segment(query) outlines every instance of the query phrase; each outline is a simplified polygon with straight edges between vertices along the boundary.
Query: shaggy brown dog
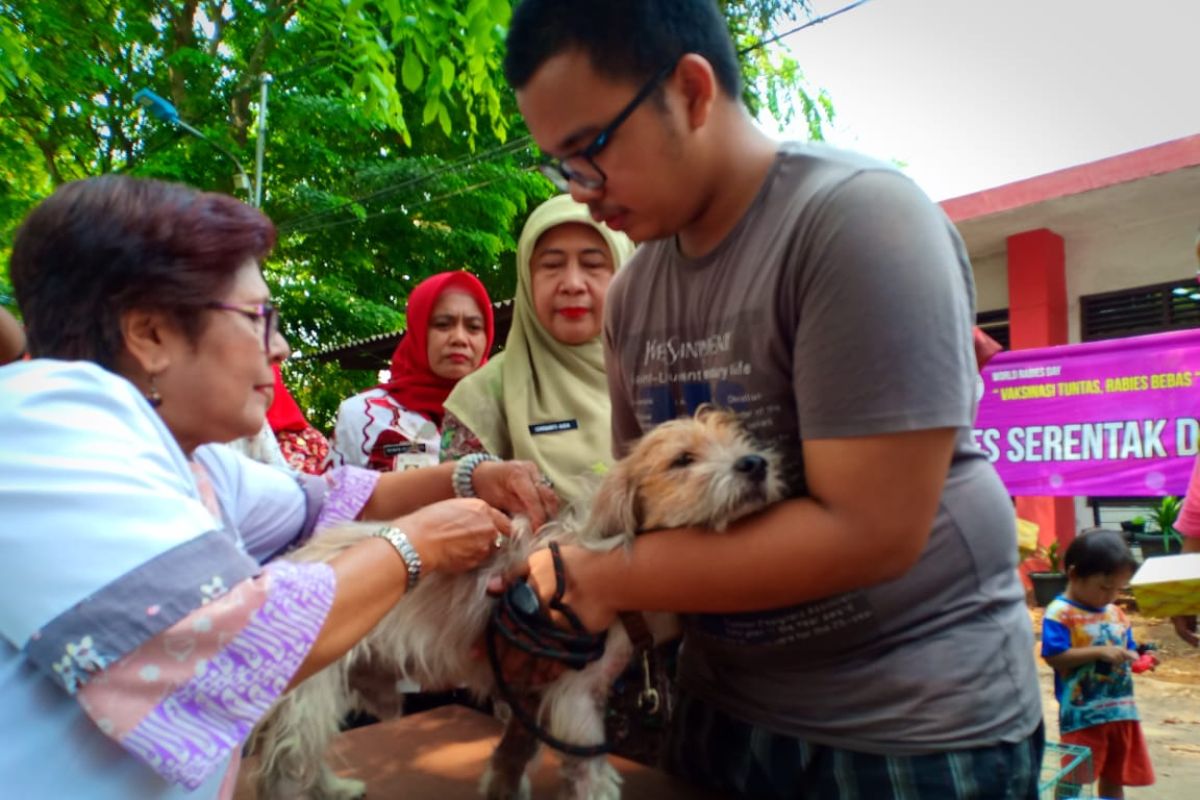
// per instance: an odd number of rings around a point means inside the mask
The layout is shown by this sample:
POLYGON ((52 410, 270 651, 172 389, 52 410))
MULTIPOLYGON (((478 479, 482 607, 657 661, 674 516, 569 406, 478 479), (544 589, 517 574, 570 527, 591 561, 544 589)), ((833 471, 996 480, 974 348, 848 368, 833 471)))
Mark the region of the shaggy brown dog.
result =
MULTIPOLYGON (((473 646, 482 639, 495 601, 485 591, 490 578, 512 572, 534 550, 555 541, 606 550, 630 543, 636 534, 673 527, 698 526, 716 530, 779 499, 783 488, 776 456, 754 444, 731 412, 705 407, 694 418, 669 421, 650 432, 605 477, 590 506, 543 527, 535 538, 518 518, 512 542, 483 567, 464 576, 431 575, 403 600, 348 654, 283 697, 256 734, 255 743, 262 757, 258 796, 264 800, 340 800, 364 796, 363 783, 333 775, 321 758, 342 717, 361 702, 348 677, 357 665, 384 666, 425 686, 465 686, 481 699, 493 696, 497 687, 490 666, 472 655, 473 646)), ((631 659, 633 645, 619 622, 607 634, 603 657, 580 670, 568 670, 537 692, 534 704, 541 725, 553 736, 582 746, 604 743, 604 705, 609 687, 631 659)), ((537 752, 537 741, 520 722, 510 720, 480 786, 487 798, 528 797, 526 770, 537 752)), ((562 797, 592 800, 618 799, 620 779, 605 757, 564 757, 562 797)), ((327 560, 378 527, 355 525, 326 531, 288 557, 306 561, 327 560)), ((648 620, 654 633, 674 628, 672 616, 659 614, 648 620)))

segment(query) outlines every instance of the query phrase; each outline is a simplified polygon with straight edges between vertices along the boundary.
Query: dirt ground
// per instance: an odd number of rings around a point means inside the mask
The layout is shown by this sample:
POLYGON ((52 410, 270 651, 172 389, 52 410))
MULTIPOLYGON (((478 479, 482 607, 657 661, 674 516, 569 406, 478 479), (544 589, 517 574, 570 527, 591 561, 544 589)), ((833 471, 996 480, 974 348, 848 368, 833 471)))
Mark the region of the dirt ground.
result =
MULTIPOLYGON (((1127 612, 1134 625, 1134 637, 1139 643, 1154 642, 1161 662, 1154 672, 1135 675, 1135 694, 1157 781, 1154 786, 1126 789, 1128 800, 1194 800, 1200 796, 1200 649, 1189 646, 1177 637, 1169 620, 1144 617, 1127 607, 1127 612)), ((1048 741, 1058 741, 1057 704, 1053 695, 1053 672, 1038 658, 1048 741)), ((1042 609, 1031 609, 1035 633, 1040 634, 1042 609)))

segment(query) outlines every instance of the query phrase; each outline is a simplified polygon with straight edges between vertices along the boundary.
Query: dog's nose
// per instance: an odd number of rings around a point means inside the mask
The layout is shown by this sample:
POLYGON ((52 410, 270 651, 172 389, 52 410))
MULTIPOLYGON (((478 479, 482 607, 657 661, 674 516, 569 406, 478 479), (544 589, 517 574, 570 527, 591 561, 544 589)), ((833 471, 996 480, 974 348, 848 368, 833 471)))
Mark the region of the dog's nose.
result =
POLYGON ((745 474, 748 478, 756 482, 762 481, 766 476, 768 464, 766 459, 759 455, 747 455, 738 459, 734 464, 735 471, 745 474))

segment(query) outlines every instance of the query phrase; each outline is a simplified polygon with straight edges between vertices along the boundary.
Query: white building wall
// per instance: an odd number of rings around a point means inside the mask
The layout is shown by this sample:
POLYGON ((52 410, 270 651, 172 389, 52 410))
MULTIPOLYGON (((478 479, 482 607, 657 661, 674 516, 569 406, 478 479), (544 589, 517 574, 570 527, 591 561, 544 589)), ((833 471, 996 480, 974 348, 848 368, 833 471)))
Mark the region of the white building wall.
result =
POLYGON ((979 312, 1007 309, 1009 302, 1007 274, 1007 259, 1005 254, 1002 252, 994 255, 980 258, 972 258, 972 264, 976 286, 976 307, 979 312))
POLYGON ((1069 340, 1073 343, 1081 340, 1080 296, 1179 280, 1195 274, 1197 270, 1195 248, 1197 215, 1189 215, 1148 221, 1138 225, 1094 229, 1085 236, 1064 236, 1069 328, 1069 340))

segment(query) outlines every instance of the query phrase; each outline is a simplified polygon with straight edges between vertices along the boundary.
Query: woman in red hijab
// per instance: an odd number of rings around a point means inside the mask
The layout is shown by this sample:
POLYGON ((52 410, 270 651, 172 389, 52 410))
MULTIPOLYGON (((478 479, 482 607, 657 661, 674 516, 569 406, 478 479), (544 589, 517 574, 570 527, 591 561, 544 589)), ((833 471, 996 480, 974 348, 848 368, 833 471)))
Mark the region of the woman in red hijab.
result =
POLYGON ((417 285, 410 294, 407 311, 407 332, 393 354, 390 380, 348 399, 340 405, 329 456, 329 464, 363 466, 382 471, 399 470, 438 464, 444 401, 459 380, 485 363, 494 338, 492 304, 482 283, 465 271, 438 273, 417 285))
POLYGON ((267 421, 275 437, 283 456, 289 467, 298 471, 316 475, 322 474, 328 456, 329 444, 323 434, 308 423, 301 410, 283 382, 280 368, 276 363, 273 367, 274 375, 274 394, 273 401, 267 412, 267 421))

